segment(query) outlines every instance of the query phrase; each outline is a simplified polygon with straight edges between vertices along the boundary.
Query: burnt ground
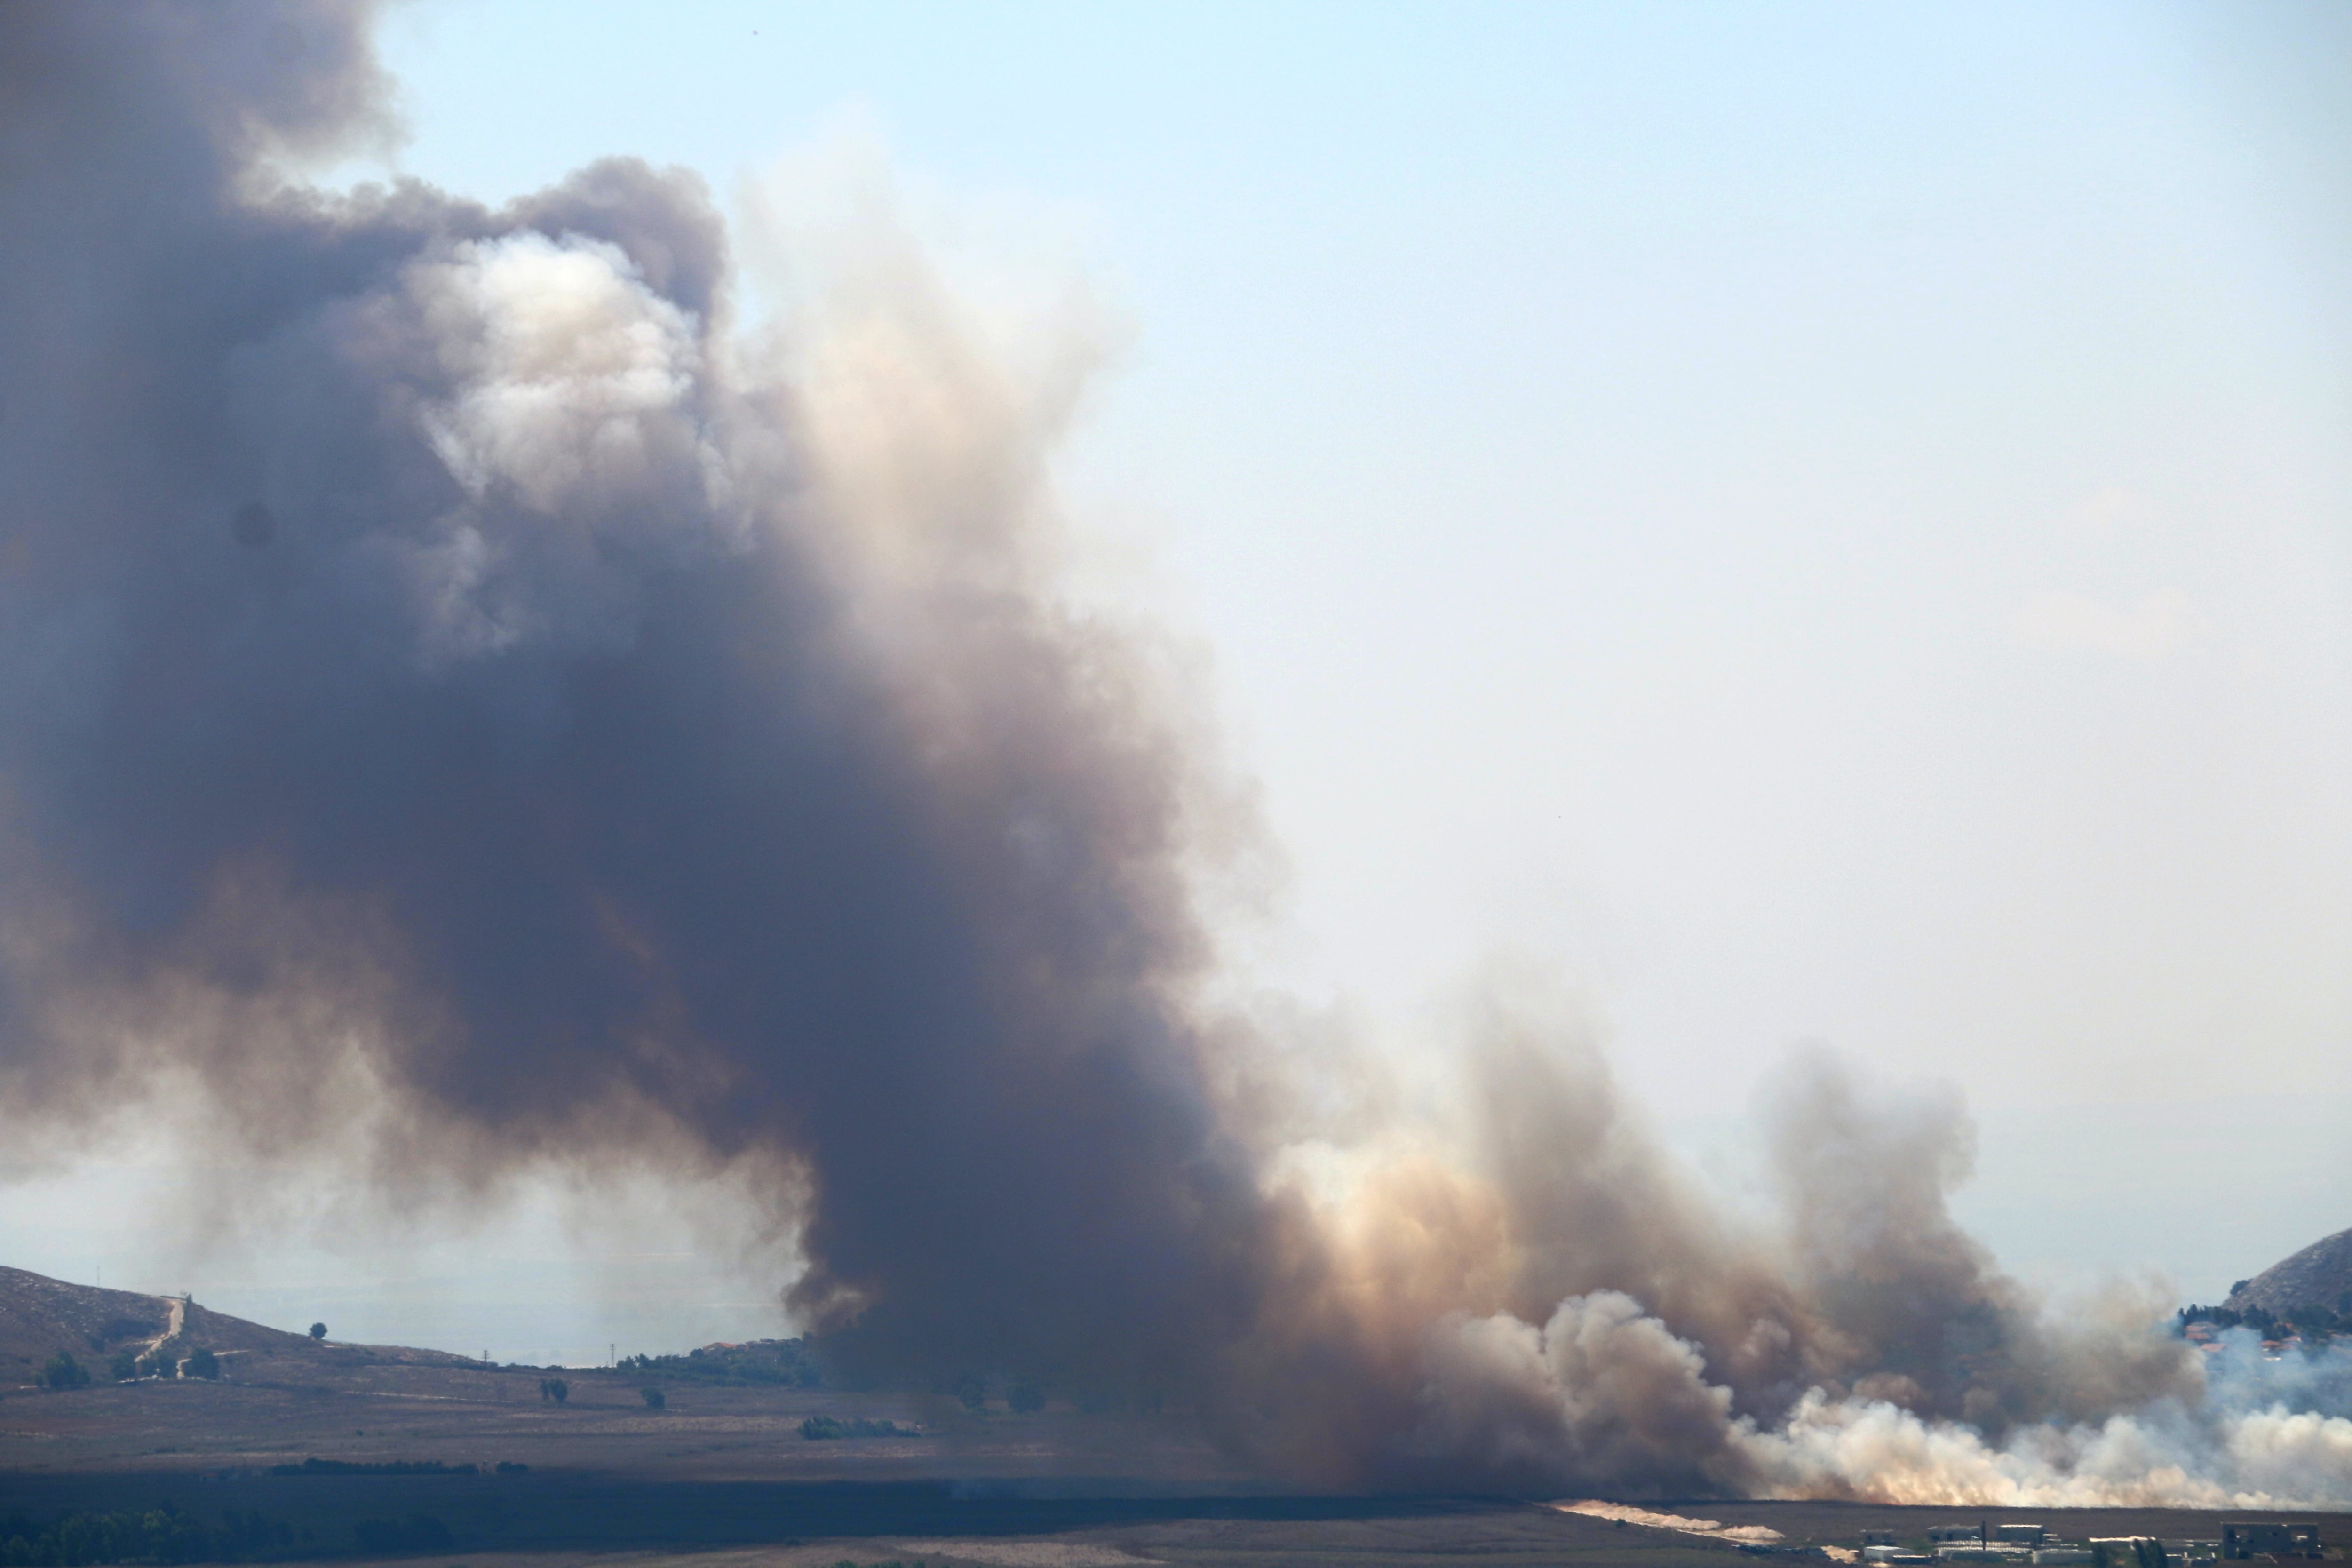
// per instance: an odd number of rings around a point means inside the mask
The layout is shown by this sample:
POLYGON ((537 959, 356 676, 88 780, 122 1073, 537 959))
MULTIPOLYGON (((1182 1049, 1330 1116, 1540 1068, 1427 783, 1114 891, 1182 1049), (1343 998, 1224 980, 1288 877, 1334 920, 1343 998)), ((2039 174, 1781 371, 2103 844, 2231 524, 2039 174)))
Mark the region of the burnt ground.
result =
MULTIPOLYGON (((950 1401, 900 1394, 665 1382, 666 1409, 646 1408, 638 1376, 566 1372, 572 1397, 560 1406, 541 1398, 540 1371, 256 1349, 218 1383, 151 1382, 49 1392, 0 1384, 0 1518, 173 1506, 202 1518, 256 1510, 296 1531, 295 1559, 350 1558, 361 1521, 426 1516, 446 1525, 455 1550, 432 1559, 441 1568, 805 1568, 921 1563, 931 1568, 1303 1568, 1322 1564, 1582 1564, 1596 1568, 1729 1568, 1741 1559, 1727 1543, 1561 1513, 1521 1500, 1273 1496, 1176 1420, 1048 1411, 971 1415, 950 1401), (921 1426, 922 1435, 809 1442, 799 1430, 812 1414, 921 1426), (478 1466, 459 1474, 271 1474, 311 1458, 351 1464, 478 1466)), ((1779 1530, 1792 1542, 1853 1546, 1864 1528, 1890 1528, 1911 1541, 1952 1520, 2035 1520, 2065 1535, 2216 1536, 2221 1515, 2169 1510, 1976 1510, 1848 1504, 1699 1502, 1648 1505, 1779 1530)), ((2352 1516, 2329 1516, 2323 1528, 2335 1557, 2352 1538, 2352 1516)))

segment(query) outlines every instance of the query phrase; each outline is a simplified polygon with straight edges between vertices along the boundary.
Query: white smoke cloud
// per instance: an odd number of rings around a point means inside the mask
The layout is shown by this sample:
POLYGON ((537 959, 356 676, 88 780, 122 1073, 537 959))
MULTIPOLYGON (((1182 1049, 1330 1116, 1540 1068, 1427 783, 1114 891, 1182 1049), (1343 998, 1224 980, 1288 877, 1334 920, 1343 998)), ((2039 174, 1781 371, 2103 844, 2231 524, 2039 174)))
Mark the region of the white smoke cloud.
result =
POLYGON ((456 245, 448 255, 413 262, 386 291, 326 308, 313 327, 314 344, 356 382, 375 385, 383 419, 413 426, 463 496, 420 529, 374 528, 354 544, 409 583, 417 616, 417 654, 427 668, 506 650, 539 637, 566 647, 608 643, 626 631, 636 561, 670 563, 729 531, 724 458, 709 436, 699 405, 700 325, 690 312, 652 290, 625 253, 608 242, 527 232, 456 245))
POLYGON ((703 446, 686 404, 700 363, 698 325, 688 312, 652 291, 619 247, 568 235, 560 239, 527 232, 458 245, 449 259, 420 262, 406 269, 394 308, 424 336, 451 392, 418 410, 436 452, 478 503, 497 482, 510 485, 524 506, 550 518, 619 490, 635 499, 659 491, 673 463, 690 462, 703 446))
POLYGON ((1996 1442, 1968 1423, 1924 1417, 1890 1402, 1809 1390, 1781 1423, 1769 1426, 1733 1413, 1732 1391, 1707 1382, 1703 1353, 1625 1295, 1611 1292, 1568 1300, 1542 1330, 1506 1315, 1449 1321, 1433 1331, 1425 1363, 1424 1418, 1412 1441, 1420 1449, 1504 1476, 1545 1476, 1562 1485, 1625 1486, 1660 1495, 1678 1476, 1709 1489, 1770 1498, 1853 1498, 1907 1505, 2305 1509, 2352 1505, 2352 1419, 2274 1400, 2258 1408, 2239 1407, 2284 1382, 2308 1391, 2352 1375, 2352 1352, 2337 1347, 2295 1364, 2263 1363, 2242 1334, 2218 1366, 2210 1396, 2194 1405, 2168 1399, 2095 1422, 2023 1424, 1996 1442))

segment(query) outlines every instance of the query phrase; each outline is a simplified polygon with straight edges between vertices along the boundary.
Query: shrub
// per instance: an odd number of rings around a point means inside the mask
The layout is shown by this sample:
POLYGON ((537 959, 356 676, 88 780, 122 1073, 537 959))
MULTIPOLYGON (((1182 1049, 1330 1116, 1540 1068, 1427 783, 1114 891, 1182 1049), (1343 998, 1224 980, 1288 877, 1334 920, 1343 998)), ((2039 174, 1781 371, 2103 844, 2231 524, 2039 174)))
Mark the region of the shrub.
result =
POLYGON ((2324 1337, 2342 1327, 2336 1313, 2323 1304, 2314 1301, 2296 1308, 2286 1315, 2295 1327, 2309 1335, 2315 1333, 2324 1337))
POLYGON ((646 1386, 641 1389, 641 1396, 646 1407, 656 1410, 666 1408, 666 1394, 662 1389, 653 1386, 646 1386))
POLYGON ((845 1419, 824 1415, 815 1415, 804 1419, 801 1426, 802 1436, 807 1440, 839 1440, 863 1437, 919 1435, 916 1428, 899 1426, 893 1421, 859 1418, 845 1419))
POLYGON ((214 1352, 205 1348, 198 1348, 192 1352, 184 1363, 184 1372, 185 1376, 216 1381, 219 1375, 219 1363, 214 1352))
POLYGON ((90 1375, 68 1351, 59 1350, 41 1369, 35 1380, 37 1385, 54 1389, 61 1389, 87 1385, 90 1381, 90 1375))

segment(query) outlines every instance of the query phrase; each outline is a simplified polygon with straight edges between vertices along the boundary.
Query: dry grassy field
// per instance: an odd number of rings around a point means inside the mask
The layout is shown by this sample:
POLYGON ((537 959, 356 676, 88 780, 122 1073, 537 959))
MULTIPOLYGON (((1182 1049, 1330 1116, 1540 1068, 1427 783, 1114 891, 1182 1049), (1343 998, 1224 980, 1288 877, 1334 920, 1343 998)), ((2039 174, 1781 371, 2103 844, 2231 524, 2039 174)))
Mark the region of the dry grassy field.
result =
MULTIPOLYGON (((1177 1421, 1069 1411, 969 1413, 952 1400, 796 1388, 667 1385, 664 1409, 647 1408, 636 1376, 572 1372, 564 1405, 543 1399, 538 1372, 388 1360, 333 1348, 261 1350, 234 1359, 220 1383, 156 1381, 49 1392, 15 1386, 0 1397, 0 1518, 172 1506, 195 1514, 258 1513, 295 1531, 294 1558, 351 1557, 360 1521, 427 1518, 446 1528, 449 1548, 433 1560, 467 1568, 653 1568, 691 1554, 696 1568, 804 1568, 922 1563, 929 1568, 1130 1568, 1147 1563, 1226 1568, 1348 1563, 1639 1565, 1643 1568, 1729 1568, 1730 1543, 1565 1513, 1521 1500, 1274 1496, 1177 1421), (811 1415, 891 1422, 921 1434, 810 1442, 800 1426, 811 1415), (444 1473, 281 1472, 313 1458, 347 1466, 446 1467, 444 1473)), ((1913 1510, 1856 1504, 1706 1502, 1678 1508, 1730 1524, 1767 1524, 1794 1543, 1853 1544, 1866 1527, 1920 1538, 1930 1522, 2032 1518, 2065 1534, 2213 1536, 2218 1514, 1913 1510)), ((2326 1521, 2332 1556, 2352 1534, 2350 1519, 2326 1521)))

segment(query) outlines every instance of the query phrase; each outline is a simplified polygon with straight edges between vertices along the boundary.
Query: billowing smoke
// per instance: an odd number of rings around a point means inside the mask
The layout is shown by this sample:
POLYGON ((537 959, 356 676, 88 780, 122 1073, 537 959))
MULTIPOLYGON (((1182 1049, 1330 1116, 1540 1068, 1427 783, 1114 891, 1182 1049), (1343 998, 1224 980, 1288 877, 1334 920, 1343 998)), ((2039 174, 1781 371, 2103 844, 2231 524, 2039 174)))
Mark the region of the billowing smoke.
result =
POLYGON ((1279 1475, 1339 1484, 2015 1500, 2352 1501, 2352 1428, 2340 1365, 2275 1366, 2240 1345, 2211 1364, 2156 1331, 2162 1306, 2120 1299, 2057 1327, 1947 1216, 1969 1150, 1956 1104, 1887 1095, 1821 1056, 1796 1058, 1769 1107, 1783 1224, 1735 1226, 1709 1205, 1630 1116, 1573 1018, 1497 983, 1465 1026, 1470 1090, 1461 1125, 1402 1115, 1318 1123, 1282 1050, 1210 1004, 1218 963, 1201 889, 1247 871, 1254 828, 1151 638, 1081 608, 1062 590, 1045 462, 1066 398, 1011 374, 910 256, 877 256, 851 290, 766 334, 737 329, 726 228, 692 177, 614 160, 497 212, 413 184, 328 197, 286 174, 301 161, 389 131, 362 6, 259 0, 225 7, 9 5, 0 17, 0 1089, 16 1128, 70 1125, 164 1091, 200 1095, 225 1134, 260 1150, 342 1161, 390 1195, 478 1191, 536 1162, 648 1165, 749 1191, 803 1258, 786 1300, 841 1364, 923 1379, 988 1371, 1188 1414, 1279 1475))

